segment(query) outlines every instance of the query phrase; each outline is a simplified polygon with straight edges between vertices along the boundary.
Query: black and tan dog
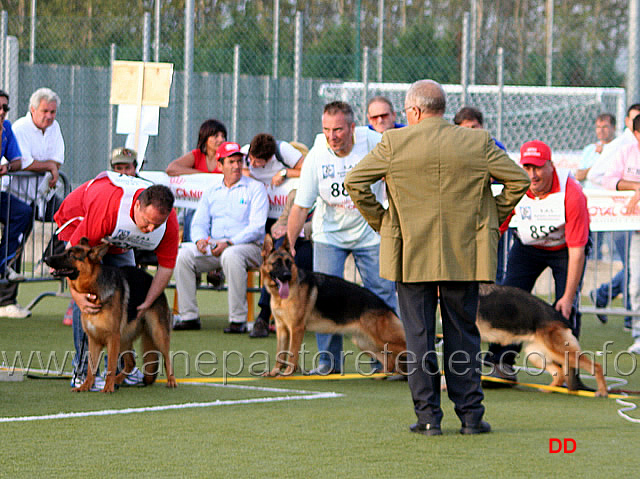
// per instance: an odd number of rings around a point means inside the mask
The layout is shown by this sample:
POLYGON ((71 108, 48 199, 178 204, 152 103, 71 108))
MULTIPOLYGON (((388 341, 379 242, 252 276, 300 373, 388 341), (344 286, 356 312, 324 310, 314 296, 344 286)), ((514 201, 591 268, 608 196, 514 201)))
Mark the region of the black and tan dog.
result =
MULTIPOLYGON (((300 270, 296 266, 286 241, 280 249, 274 250, 272 238, 267 235, 262 251, 263 261, 261 275, 263 283, 271 295, 271 308, 276 321, 277 343, 276 365, 267 375, 292 374, 298 366, 298 354, 305 330, 328 333, 351 333, 353 341, 360 349, 373 352, 390 373, 396 368, 397 357, 406 350, 405 334, 399 319, 383 301, 366 289, 337 277, 300 270), (385 345, 389 353, 386 361, 382 353, 385 345)), ((491 284, 480 284, 477 325, 483 340, 503 344, 526 343, 529 361, 539 367, 543 367, 553 375, 552 386, 562 386, 566 376, 569 389, 576 389, 571 380, 575 369, 582 368, 595 375, 599 387, 596 395, 607 397, 607 391, 602 367, 583 353, 567 322, 562 315, 546 302, 521 289, 491 284)), ((404 362, 399 362, 397 366, 405 366, 404 362)))
POLYGON ((106 346, 108 358, 107 373, 103 392, 113 392, 115 384, 120 384, 136 365, 132 352, 132 343, 137 337, 142 337, 144 384, 154 383, 160 367, 158 351, 163 355, 168 387, 177 387, 169 354, 170 346, 171 316, 165 293, 161 294, 143 316, 137 320, 137 306, 143 303, 153 278, 141 269, 133 267, 123 267, 119 268, 101 265, 101 261, 110 245, 105 242, 92 248, 86 238, 82 238, 77 245, 60 254, 45 258, 45 262, 54 269, 54 276, 67 277, 75 290, 81 293, 95 295, 102 309, 96 314, 82 313, 82 326, 88 337, 89 351, 89 365, 86 381, 73 391, 88 391, 93 385, 101 351, 106 346), (124 369, 116 376, 116 365, 121 352, 124 363, 124 369))
POLYGON ((293 374, 298 366, 299 351, 306 329, 323 333, 341 333, 351 334, 353 342, 363 351, 370 352, 380 361, 387 372, 395 371, 397 355, 406 350, 404 329, 398 317, 381 299, 368 290, 338 277, 298 269, 290 253, 287 240, 280 249, 274 250, 272 237, 267 234, 262 251, 263 261, 260 271, 263 283, 271 295, 271 309, 276 322, 277 352, 275 367, 267 375, 272 376, 293 374))
POLYGON ((550 386, 562 386, 566 377, 568 389, 573 390, 578 389, 573 382, 575 370, 581 368, 594 375, 598 386, 596 396, 607 397, 607 389, 602 367, 590 358, 588 354, 583 352, 566 319, 550 305, 541 299, 519 288, 489 284, 481 284, 477 320, 477 325, 483 340, 502 344, 525 343, 525 352, 529 361, 537 367, 546 369, 554 377, 550 386))

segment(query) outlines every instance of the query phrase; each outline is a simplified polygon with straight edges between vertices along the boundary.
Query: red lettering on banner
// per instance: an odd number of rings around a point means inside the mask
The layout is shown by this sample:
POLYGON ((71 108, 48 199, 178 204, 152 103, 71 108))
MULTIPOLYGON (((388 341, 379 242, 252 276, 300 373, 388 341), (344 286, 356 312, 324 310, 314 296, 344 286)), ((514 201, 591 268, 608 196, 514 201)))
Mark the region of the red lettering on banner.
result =
POLYGON ((554 438, 550 438, 549 441, 549 453, 558 453, 562 451, 562 442, 560 439, 554 438), (557 442, 558 448, 554 450, 554 444, 556 444, 557 442))
POLYGON ((176 197, 183 198, 191 198, 198 199, 202 196, 203 192, 200 190, 187 190, 184 188, 179 187, 175 189, 175 193, 176 197))
POLYGON ((287 195, 277 195, 273 197, 270 196, 269 199, 270 205, 277 206, 282 206, 286 204, 287 195))
POLYGON ((173 184, 181 184, 185 182, 185 179, 180 176, 170 176, 169 178, 169 182, 173 184))

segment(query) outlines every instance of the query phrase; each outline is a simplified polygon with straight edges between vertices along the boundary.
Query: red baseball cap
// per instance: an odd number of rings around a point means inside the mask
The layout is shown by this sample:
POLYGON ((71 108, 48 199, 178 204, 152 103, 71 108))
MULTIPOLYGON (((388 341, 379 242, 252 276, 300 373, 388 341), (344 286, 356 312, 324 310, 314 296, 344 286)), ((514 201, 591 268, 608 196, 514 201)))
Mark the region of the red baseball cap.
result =
POLYGON ((235 154, 239 154, 243 155, 241 148, 239 144, 234 142, 225 142, 220 145, 216 151, 215 156, 216 161, 219 161, 227 157, 231 156, 235 154))
POLYGON ((540 167, 544 165, 546 161, 551 160, 551 148, 543 142, 539 140, 532 140, 534 141, 529 141, 523 144, 520 150, 521 157, 520 160, 520 164, 523 165, 529 164, 540 167))

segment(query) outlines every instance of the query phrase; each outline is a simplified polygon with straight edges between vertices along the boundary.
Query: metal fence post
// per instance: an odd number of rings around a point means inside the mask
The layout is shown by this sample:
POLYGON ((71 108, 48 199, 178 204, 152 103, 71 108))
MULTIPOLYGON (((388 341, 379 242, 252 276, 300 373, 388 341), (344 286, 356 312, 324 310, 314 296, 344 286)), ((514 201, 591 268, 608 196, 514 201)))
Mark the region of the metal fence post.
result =
POLYGON ((377 61, 377 81, 382 83, 383 73, 383 57, 384 35, 384 0, 378 0, 378 22, 379 20, 378 28, 377 61))
POLYGON ((301 74, 302 68, 302 35, 303 21, 301 12, 297 12, 295 20, 295 36, 294 59, 294 83, 293 118, 293 141, 299 141, 299 127, 300 107, 299 103, 300 99, 301 74))
POLYGON ((469 77, 469 83, 473 86, 476 82, 476 50, 477 28, 477 0, 471 0, 470 42, 469 77))
POLYGON ((188 142, 190 127, 190 106, 189 102, 191 78, 193 71, 194 39, 194 0, 186 0, 185 5, 185 34, 184 57, 184 74, 183 97, 183 146, 182 151, 188 151, 188 142))
POLYGON ((627 105, 631 105, 640 99, 640 65, 638 55, 640 52, 640 36, 638 33, 638 29, 640 21, 640 0, 629 0, 628 16, 629 20, 628 31, 628 63, 626 83, 626 95, 627 105))
POLYGON ((30 31, 30 53, 29 64, 32 65, 35 63, 36 36, 36 8, 37 0, 31 0, 31 8, 30 31))
POLYGON ((155 26, 154 24, 155 29, 154 36, 154 61, 159 63, 160 43, 160 39, 161 7, 161 0, 154 0, 155 26))
POLYGON ((367 124, 367 111, 368 87, 369 81, 368 77, 369 63, 369 47, 365 46, 363 54, 362 77, 363 88, 362 95, 362 124, 365 125, 367 124))
POLYGON ((554 0, 547 0, 546 13, 546 33, 545 37, 546 43, 546 86, 552 86, 552 77, 553 71, 552 67, 553 63, 553 30, 554 18, 553 20, 554 12, 554 0))
POLYGON ((470 21, 469 16, 469 12, 465 12, 463 16, 462 52, 461 59, 461 76, 460 80, 462 89, 461 94, 461 106, 465 106, 467 103, 468 71, 469 67, 469 25, 470 21))
POLYGON ((19 42, 17 38, 13 36, 8 36, 6 40, 6 54, 5 77, 5 90, 10 93, 11 100, 8 102, 12 109, 6 118, 13 122, 16 120, 18 116, 19 80, 19 42))
POLYGON ((497 129, 496 134, 498 139, 502 138, 503 122, 503 101, 504 79, 503 73, 504 63, 504 52, 502 47, 497 48, 497 76, 498 94, 497 117, 497 129))
POLYGON ((6 88, 5 81, 6 57, 7 42, 8 30, 8 15, 7 11, 3 10, 0 14, 0 88, 4 89, 6 88))
POLYGON ((240 45, 236 44, 234 47, 233 80, 232 95, 232 114, 231 137, 234 141, 238 141, 237 134, 238 136, 238 103, 240 59, 240 45))
MULTIPOLYGON (((108 132, 108 148, 109 156, 113 148, 113 141, 114 127, 113 123, 115 106, 110 103, 109 104, 108 132)), ((111 75, 113 70, 113 65, 116 59, 116 54, 117 48, 115 43, 110 44, 110 61, 111 75)))
POLYGON ((150 62, 150 50, 151 24, 151 16, 149 12, 144 12, 143 21, 143 34, 142 57, 142 62, 150 62))
POLYGON ((278 100, 279 82, 278 78, 279 74, 279 0, 274 0, 273 7, 273 40, 272 71, 272 76, 273 82, 269 83, 267 80, 267 103, 268 111, 271 111, 271 128, 273 136, 277 135, 276 129, 277 125, 278 109, 278 100), (273 88, 273 94, 270 92, 273 88))

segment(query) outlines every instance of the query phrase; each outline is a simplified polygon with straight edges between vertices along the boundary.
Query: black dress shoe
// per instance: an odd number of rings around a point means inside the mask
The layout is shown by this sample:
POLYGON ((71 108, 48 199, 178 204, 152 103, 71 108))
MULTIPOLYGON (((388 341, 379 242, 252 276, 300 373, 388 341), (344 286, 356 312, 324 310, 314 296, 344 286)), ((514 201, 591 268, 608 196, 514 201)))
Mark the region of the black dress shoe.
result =
POLYGON ((442 433, 440 425, 435 425, 427 423, 425 424, 419 423, 415 423, 410 426, 410 432, 416 433, 428 436, 435 436, 442 435, 442 433))
POLYGON ((268 320, 258 317, 254 322, 254 326, 252 330, 249 334, 249 338, 261 338, 268 337, 269 333, 268 320))
POLYGON ((193 319, 191 320, 180 320, 175 323, 172 330, 201 330, 201 323, 200 319, 193 319))
POLYGON ((230 322, 228 327, 224 329, 224 333, 231 334, 243 334, 247 332, 247 328, 245 323, 242 323, 230 322))
POLYGON ((491 425, 485 421, 480 421, 477 425, 468 426, 463 424, 460 430, 460 434, 476 434, 487 433, 491 431, 491 425))

